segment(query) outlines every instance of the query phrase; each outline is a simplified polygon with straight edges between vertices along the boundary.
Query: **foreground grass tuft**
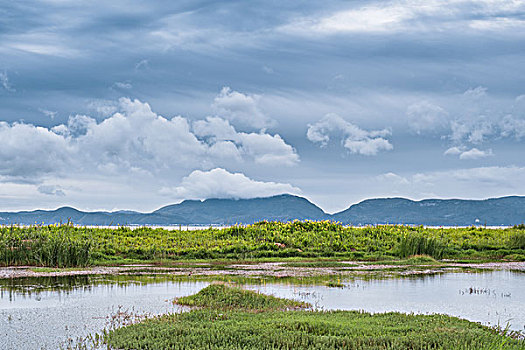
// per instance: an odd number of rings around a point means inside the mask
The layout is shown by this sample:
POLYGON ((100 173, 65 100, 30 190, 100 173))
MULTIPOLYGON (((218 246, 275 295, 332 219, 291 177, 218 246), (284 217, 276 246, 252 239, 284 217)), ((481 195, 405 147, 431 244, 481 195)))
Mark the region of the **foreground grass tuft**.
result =
POLYGON ((264 311, 277 310, 286 310, 304 308, 310 307, 311 305, 301 302, 276 297, 234 287, 227 286, 223 284, 212 284, 193 295, 176 299, 177 304, 189 306, 222 309, 235 309, 264 311))
POLYGON ((418 349, 523 349, 525 345, 522 341, 505 336, 492 329, 464 320, 443 315, 410 315, 398 313, 371 314, 357 311, 275 311, 297 303, 222 285, 211 285, 195 295, 178 299, 187 305, 203 306, 205 308, 185 313, 166 315, 114 330, 106 334, 105 341, 112 349, 228 349, 349 349, 376 350, 385 349, 395 350, 418 349))

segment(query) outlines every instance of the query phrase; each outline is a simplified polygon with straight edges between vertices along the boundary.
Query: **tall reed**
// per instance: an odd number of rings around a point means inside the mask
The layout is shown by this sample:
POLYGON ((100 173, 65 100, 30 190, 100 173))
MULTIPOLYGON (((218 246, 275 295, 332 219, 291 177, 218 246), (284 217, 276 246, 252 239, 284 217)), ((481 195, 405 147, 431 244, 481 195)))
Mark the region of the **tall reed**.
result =
POLYGON ((397 248, 397 252, 398 256, 403 257, 407 257, 415 255, 428 255, 434 258, 439 259, 443 257, 445 250, 445 244, 440 240, 436 238, 427 237, 422 234, 418 233, 407 233, 401 237, 399 244, 397 248))
POLYGON ((12 226, 0 228, 0 263, 7 266, 12 265, 34 265, 56 267, 67 267, 86 266, 90 264, 93 247, 93 241, 89 238, 71 234, 68 225, 54 227, 45 227, 35 226, 24 229, 12 226))

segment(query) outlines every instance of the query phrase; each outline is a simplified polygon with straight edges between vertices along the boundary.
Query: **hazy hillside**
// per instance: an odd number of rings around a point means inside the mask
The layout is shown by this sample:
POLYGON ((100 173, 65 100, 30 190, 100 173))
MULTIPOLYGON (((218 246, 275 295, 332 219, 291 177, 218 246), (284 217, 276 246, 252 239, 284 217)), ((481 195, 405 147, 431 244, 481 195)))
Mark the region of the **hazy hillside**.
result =
POLYGON ((432 199, 416 201, 400 198, 374 199, 367 200, 351 206, 346 210, 333 215, 333 219, 346 223, 357 224, 371 224, 393 223, 438 225, 460 226, 477 224, 498 225, 511 225, 523 223, 525 219, 525 197, 513 196, 483 200, 459 200, 455 199, 447 200, 432 199))
POLYGON ((38 210, 27 212, 0 213, 0 224, 11 224, 15 223, 26 224, 42 223, 46 224, 71 221, 76 224, 90 225, 129 224, 157 224, 161 225, 180 224, 222 224, 251 223, 262 220, 283 221, 312 219, 310 220, 318 220, 330 218, 321 209, 304 198, 291 195, 280 195, 272 197, 248 199, 208 199, 203 201, 195 200, 187 200, 180 203, 163 207, 151 213, 142 213, 121 211, 117 212, 84 212, 71 208, 66 207, 51 211, 38 210))
POLYGON ((179 204, 171 205, 162 208, 152 213, 168 217, 179 217, 182 223, 222 223, 226 224, 245 223, 249 223, 262 220, 277 221, 303 220, 307 219, 316 220, 324 219, 330 217, 324 211, 304 198, 291 195, 281 195, 272 197, 249 199, 208 199, 204 201, 187 200, 179 204))
POLYGON ((142 213, 130 211, 106 212, 83 212, 69 207, 65 207, 50 211, 41 210, 18 212, 0 212, 0 224, 46 224, 71 222, 82 225, 118 225, 133 224, 142 225, 155 224, 159 225, 194 224, 220 224, 251 223, 263 220, 275 221, 306 220, 318 220, 329 219, 339 221, 345 224, 361 225, 366 224, 413 224, 459 226, 478 224, 483 225, 513 225, 525 222, 525 197, 507 197, 484 200, 444 200, 432 199, 417 201, 400 198, 370 199, 356 204, 341 212, 330 215, 305 198, 291 195, 280 195, 272 197, 248 199, 227 199, 187 200, 180 203, 163 207, 151 213, 142 213))

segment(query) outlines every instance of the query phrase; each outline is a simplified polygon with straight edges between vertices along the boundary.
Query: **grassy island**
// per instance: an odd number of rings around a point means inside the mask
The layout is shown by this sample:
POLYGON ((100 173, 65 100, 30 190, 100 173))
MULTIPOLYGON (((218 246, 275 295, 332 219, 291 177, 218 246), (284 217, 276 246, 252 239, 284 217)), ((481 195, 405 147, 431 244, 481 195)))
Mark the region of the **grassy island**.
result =
POLYGON ((322 311, 304 310, 308 305, 223 285, 212 284, 194 295, 177 299, 180 304, 199 307, 193 311, 166 315, 114 330, 106 334, 105 341, 111 348, 122 349, 306 349, 403 349, 523 349, 525 345, 522 340, 514 339, 504 332, 464 320, 444 315, 410 315, 398 313, 373 314, 355 311, 322 311))

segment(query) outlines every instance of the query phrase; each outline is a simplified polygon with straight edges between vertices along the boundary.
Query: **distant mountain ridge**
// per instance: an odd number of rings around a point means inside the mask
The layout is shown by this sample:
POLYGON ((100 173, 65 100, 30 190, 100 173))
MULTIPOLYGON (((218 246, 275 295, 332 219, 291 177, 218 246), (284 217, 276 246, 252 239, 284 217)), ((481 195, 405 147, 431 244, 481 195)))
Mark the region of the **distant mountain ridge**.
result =
POLYGON ((341 212, 332 215, 332 219, 345 223, 362 224, 419 224, 435 226, 451 226, 488 225, 494 226, 522 224, 525 220, 525 197, 511 196, 482 200, 438 199, 429 199, 418 201, 401 198, 368 199, 352 206, 341 212))
POLYGON ((246 224, 264 220, 275 221, 307 220, 332 220, 354 225, 377 224, 403 224, 443 226, 466 226, 475 224, 496 226, 522 224, 525 220, 525 197, 513 196, 482 200, 430 199, 415 201, 403 198, 382 198, 365 200, 335 214, 328 214, 305 198, 287 194, 269 197, 248 199, 228 199, 186 200, 181 203, 165 206, 150 213, 143 213, 123 210, 112 212, 85 212, 69 207, 64 207, 53 210, 43 210, 12 212, 0 212, 0 224, 49 224, 70 222, 81 225, 172 225, 213 224, 230 225, 238 223, 246 224))

